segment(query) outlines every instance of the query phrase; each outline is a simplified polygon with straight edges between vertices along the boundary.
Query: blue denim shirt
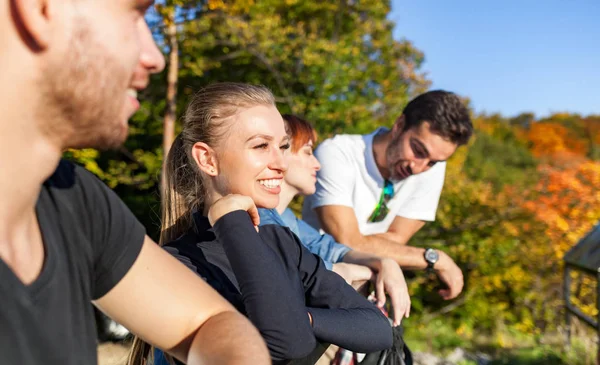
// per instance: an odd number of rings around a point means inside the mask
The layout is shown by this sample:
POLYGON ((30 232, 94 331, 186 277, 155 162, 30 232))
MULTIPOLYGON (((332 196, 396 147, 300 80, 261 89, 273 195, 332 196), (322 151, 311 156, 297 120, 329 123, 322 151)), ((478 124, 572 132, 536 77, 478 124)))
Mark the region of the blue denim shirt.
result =
POLYGON ((288 208, 281 215, 274 209, 269 209, 259 208, 260 220, 260 225, 275 224, 287 227, 298 237, 303 245, 311 252, 322 258, 327 268, 331 270, 334 263, 340 262, 346 253, 352 249, 339 243, 330 235, 326 234, 322 234, 311 226, 299 218, 288 208))
MULTIPOLYGON (((154 360, 153 364, 156 365, 170 365, 168 361, 166 359, 164 355, 163 351, 157 348, 154 348, 154 360)), ((175 363, 177 364, 178 362, 176 359, 175 363)))

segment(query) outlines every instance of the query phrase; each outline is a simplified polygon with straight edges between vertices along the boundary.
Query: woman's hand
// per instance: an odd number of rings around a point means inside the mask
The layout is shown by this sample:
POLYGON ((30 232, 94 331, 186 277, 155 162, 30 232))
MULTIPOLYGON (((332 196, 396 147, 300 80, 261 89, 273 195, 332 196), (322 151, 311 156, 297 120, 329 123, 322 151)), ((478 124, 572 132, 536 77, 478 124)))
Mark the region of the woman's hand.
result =
POLYGON ((337 263, 333 264, 332 271, 336 273, 341 276, 344 280, 356 290, 373 278, 374 278, 374 274, 372 270, 366 266, 347 263, 337 263))
POLYGON ((256 206, 251 198, 243 195, 235 194, 231 194, 217 200, 210 208, 208 214, 208 218, 211 225, 212 226, 223 216, 231 212, 238 210, 245 210, 249 215, 258 232, 258 226, 260 222, 259 214, 256 206))
POLYGON ((376 279, 375 284, 376 288, 375 292, 377 300, 377 306, 382 307, 386 301, 386 291, 390 297, 394 313, 394 327, 400 324, 403 316, 409 318, 411 303, 407 285, 403 274, 398 264, 393 259, 381 259, 380 268, 376 275, 376 279))

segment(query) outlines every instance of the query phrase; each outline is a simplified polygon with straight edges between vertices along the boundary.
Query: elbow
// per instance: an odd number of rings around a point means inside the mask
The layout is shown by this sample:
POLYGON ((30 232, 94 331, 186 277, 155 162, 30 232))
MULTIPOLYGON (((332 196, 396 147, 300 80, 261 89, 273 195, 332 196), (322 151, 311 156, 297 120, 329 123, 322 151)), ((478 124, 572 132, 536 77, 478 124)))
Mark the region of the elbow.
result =
POLYGON ((307 356, 314 350, 317 345, 317 341, 313 334, 312 336, 308 337, 301 342, 295 343, 290 345, 287 349, 287 359, 299 359, 303 358, 307 356))
POLYGON ((391 348, 393 344, 393 332, 390 320, 383 315, 379 309, 375 309, 372 311, 376 312, 376 318, 373 318, 370 322, 370 327, 368 331, 364 331, 369 333, 368 340, 362 343, 359 349, 354 349, 355 352, 362 352, 367 353, 380 351, 391 348))
POLYGON ((348 345, 348 349, 355 352, 366 353, 371 353, 385 350, 391 348, 393 344, 393 336, 391 326, 388 325, 388 328, 379 330, 370 337, 368 342, 364 342, 351 347, 348 345))
POLYGON ((393 344, 393 334, 391 325, 388 324, 386 329, 381 331, 381 337, 379 340, 379 350, 382 350, 391 348, 393 344))
POLYGON ((286 334, 280 332, 267 337, 265 336, 271 356, 274 361, 300 359, 305 357, 313 351, 317 345, 317 341, 311 330, 310 333, 299 333, 305 331, 296 331, 286 334), (270 337, 271 340, 267 339, 270 337))
POLYGON ((377 310, 379 317, 378 328, 375 332, 378 336, 374 340, 374 346, 378 347, 377 351, 391 348, 393 344, 393 330, 389 319, 382 314, 379 310, 377 310))

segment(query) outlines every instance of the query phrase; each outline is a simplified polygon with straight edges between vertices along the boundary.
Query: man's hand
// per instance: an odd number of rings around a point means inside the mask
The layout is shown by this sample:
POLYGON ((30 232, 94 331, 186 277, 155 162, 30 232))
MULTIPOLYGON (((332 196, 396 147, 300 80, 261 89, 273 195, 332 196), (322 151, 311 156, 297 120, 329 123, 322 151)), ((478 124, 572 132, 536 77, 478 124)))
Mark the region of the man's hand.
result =
POLYGON ((443 289, 439 290, 439 294, 446 300, 452 299, 458 296, 461 292, 464 285, 464 281, 462 271, 450 257, 445 253, 438 250, 439 258, 438 262, 434 266, 435 271, 440 280, 448 286, 448 289, 443 289))
POLYGON ((260 220, 256 206, 251 198, 243 195, 235 194, 231 194, 217 200, 209 209, 208 216, 209 221, 212 226, 223 216, 236 210, 242 210, 247 211, 255 227, 258 227, 260 220))
POLYGON ((355 289, 359 289, 363 285, 374 277, 374 273, 370 268, 366 266, 347 263, 337 263, 333 265, 332 271, 336 273, 342 277, 345 281, 355 289))
POLYGON ((390 297, 394 314, 394 320, 393 325, 396 326, 400 325, 403 316, 408 318, 410 313, 411 302, 406 282, 403 274, 398 264, 393 259, 382 259, 379 270, 376 274, 376 282, 375 280, 377 304, 380 308, 386 303, 386 291, 390 297))

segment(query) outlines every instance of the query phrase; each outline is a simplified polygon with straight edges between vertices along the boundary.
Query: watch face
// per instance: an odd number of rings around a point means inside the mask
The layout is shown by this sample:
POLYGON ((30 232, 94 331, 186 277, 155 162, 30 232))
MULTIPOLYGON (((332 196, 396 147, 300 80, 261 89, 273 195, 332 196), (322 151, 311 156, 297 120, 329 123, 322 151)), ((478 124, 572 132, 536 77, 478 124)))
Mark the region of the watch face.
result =
POLYGON ((439 257, 437 251, 432 249, 427 249, 425 253, 425 258, 427 261, 432 263, 436 263, 439 257))

